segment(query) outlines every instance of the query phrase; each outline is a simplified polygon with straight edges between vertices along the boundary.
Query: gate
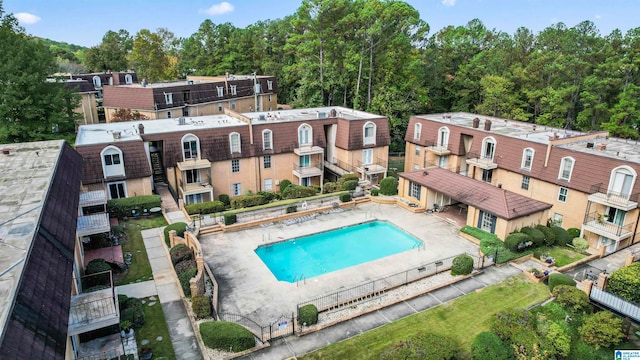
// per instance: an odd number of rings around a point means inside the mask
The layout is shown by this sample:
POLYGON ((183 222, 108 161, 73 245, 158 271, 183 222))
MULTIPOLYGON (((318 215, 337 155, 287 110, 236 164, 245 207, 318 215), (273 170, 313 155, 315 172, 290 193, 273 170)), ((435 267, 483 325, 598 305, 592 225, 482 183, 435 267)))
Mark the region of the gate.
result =
POLYGON ((293 314, 289 317, 283 315, 276 321, 266 326, 262 327, 263 341, 268 341, 279 338, 288 336, 294 334, 295 330, 295 318, 293 314))

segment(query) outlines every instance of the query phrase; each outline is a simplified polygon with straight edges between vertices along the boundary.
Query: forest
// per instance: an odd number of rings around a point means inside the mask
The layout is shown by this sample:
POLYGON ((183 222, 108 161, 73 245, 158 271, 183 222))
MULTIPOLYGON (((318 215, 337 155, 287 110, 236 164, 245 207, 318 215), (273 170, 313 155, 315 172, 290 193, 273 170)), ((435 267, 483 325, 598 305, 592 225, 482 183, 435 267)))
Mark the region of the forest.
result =
POLYGON ((260 21, 241 29, 229 23, 214 24, 211 20, 202 21, 197 32, 186 38, 177 38, 168 28, 144 29, 133 35, 124 29, 106 32, 100 44, 76 55, 86 71, 133 70, 149 81, 163 81, 183 78, 188 75, 256 74, 273 75, 278 78, 278 102, 298 107, 341 105, 384 115, 390 120, 394 149, 401 149, 408 119, 412 114, 463 111, 520 120, 562 128, 586 131, 607 129, 614 136, 637 139, 640 120, 640 28, 602 35, 592 22, 586 21, 570 27, 562 23, 554 24, 537 33, 523 27, 511 34, 488 28, 477 18, 462 26, 449 26, 438 30, 430 29, 413 7, 401 1, 367 0, 304 0, 295 13, 280 19, 260 21))

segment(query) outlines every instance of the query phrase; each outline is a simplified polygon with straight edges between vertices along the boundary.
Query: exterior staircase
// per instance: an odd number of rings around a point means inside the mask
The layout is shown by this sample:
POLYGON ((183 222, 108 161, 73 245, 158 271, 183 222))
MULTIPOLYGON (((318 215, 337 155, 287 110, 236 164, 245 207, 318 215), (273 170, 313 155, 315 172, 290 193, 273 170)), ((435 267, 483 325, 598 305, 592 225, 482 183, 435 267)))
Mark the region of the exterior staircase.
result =
POLYGON ((161 153, 155 152, 150 154, 151 161, 152 167, 153 179, 154 183, 166 183, 166 176, 164 168, 162 164, 162 158, 161 153))
POLYGON ((210 225, 201 227, 199 232, 198 235, 201 236, 209 235, 214 234, 221 233, 225 230, 223 230, 221 225, 219 224, 213 224, 215 225, 210 225))

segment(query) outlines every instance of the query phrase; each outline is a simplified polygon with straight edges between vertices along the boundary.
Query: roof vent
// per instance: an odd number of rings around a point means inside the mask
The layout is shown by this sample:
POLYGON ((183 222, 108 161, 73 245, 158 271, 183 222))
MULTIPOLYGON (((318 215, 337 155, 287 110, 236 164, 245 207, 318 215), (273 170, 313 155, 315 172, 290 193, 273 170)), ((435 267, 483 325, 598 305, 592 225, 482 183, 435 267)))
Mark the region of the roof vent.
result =
POLYGON ((337 113, 338 112, 334 109, 331 109, 329 113, 329 116, 333 118, 334 117, 336 117, 337 113))
POLYGON ((500 182, 497 186, 498 188, 502 188, 502 184, 500 182))
POLYGON ((428 172, 425 168, 423 171, 423 175, 428 175, 428 172))
POLYGON ((144 126, 141 122, 138 126, 138 130, 140 135, 143 135, 144 133, 144 126))
POLYGON ((187 83, 189 85, 193 85, 193 80, 188 80, 187 83))
POLYGON ((115 140, 117 140, 121 138, 121 131, 113 131, 112 133, 114 141, 115 140))
POLYGON ((2 153, 5 155, 10 155, 11 153, 11 148, 10 148, 4 147, 6 148, 2 148, 2 153))
POLYGON ((266 118, 264 114, 260 114, 259 116, 259 120, 266 120, 266 118))
POLYGON ((480 119, 478 118, 474 118, 473 121, 473 128, 477 128, 479 127, 480 119))
POLYGON ((318 112, 317 114, 317 118, 320 119, 327 118, 327 113, 325 112, 318 112))
POLYGON ((487 119, 486 121, 485 119, 484 126, 484 130, 486 131, 490 131, 491 129, 491 121, 487 119))
POLYGON ((178 120, 178 125, 185 125, 186 123, 186 119, 183 117, 179 117, 178 120))
POLYGON ((587 142, 586 144, 586 148, 594 148, 594 143, 592 142, 587 142))

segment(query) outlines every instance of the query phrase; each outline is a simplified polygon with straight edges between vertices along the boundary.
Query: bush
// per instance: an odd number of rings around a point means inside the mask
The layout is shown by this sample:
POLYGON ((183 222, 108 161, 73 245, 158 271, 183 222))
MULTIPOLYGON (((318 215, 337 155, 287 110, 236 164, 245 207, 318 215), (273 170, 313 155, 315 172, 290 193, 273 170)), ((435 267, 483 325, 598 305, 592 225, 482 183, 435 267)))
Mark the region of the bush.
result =
POLYGON ((192 269, 178 274, 178 278, 180 282, 183 291, 186 297, 191 297, 191 290, 189 281, 197 274, 197 269, 192 269))
POLYGON ((542 225, 537 225, 536 228, 537 229, 544 233, 545 237, 545 241, 546 245, 550 246, 554 244, 555 242, 555 234, 549 227, 542 225))
POLYGON ((582 340, 586 343, 593 346, 597 349, 602 348, 600 347, 607 348, 619 343, 624 337, 622 329, 623 320, 616 317, 611 313, 607 311, 601 311, 596 313, 589 315, 584 318, 582 326, 578 330, 582 340))
POLYGON ((179 244, 170 249, 170 254, 173 266, 177 265, 176 264, 185 260, 194 259, 193 251, 184 244, 179 244))
POLYGON ((584 312, 590 308, 590 304, 588 295, 574 286, 562 285, 558 285, 552 291, 553 295, 557 300, 554 300, 564 307, 569 309, 574 312, 584 312))
POLYGON ((257 194, 263 196, 265 199, 266 203, 269 203, 273 201, 280 200, 280 195, 274 192, 262 191, 258 191, 257 194))
POLYGON ((540 259, 543 253, 542 252, 542 251, 537 250, 533 252, 533 257, 537 259, 540 259))
POLYGON ((397 195, 398 191, 398 180, 394 177, 386 177, 380 181, 380 194, 387 195, 397 195))
POLYGON ((345 181, 342 185, 342 190, 344 191, 348 191, 355 190, 358 185, 358 180, 347 180, 349 181, 345 181))
POLYGON ((474 265, 474 261, 472 257, 466 254, 461 255, 457 256, 453 259, 452 264, 451 271, 451 275, 465 275, 470 274, 473 270, 474 265))
POLYGON ((234 197, 231 201, 231 208, 237 209, 253 207, 265 204, 269 202, 263 195, 241 195, 234 197))
POLYGON ((231 225, 237 222, 237 218, 236 214, 225 214, 224 217, 224 224, 227 225, 231 225))
POLYGON ((127 298, 125 302, 119 303, 120 309, 120 320, 130 322, 133 328, 138 329, 144 325, 145 321, 144 306, 139 299, 135 298, 127 298))
POLYGON ((351 201, 351 195, 348 193, 343 193, 345 194, 340 194, 339 198, 341 202, 347 202, 351 201))
POLYGON ((335 192, 340 191, 340 185, 336 182, 328 182, 324 184, 323 185, 323 192, 326 193, 331 193, 335 192))
POLYGON ((554 288, 559 285, 565 285, 574 287, 576 286, 576 282, 569 276, 561 273, 553 273, 549 275, 548 281, 548 285, 550 289, 551 292, 553 292, 554 288))
POLYGON ((207 202, 198 203, 185 206, 185 209, 189 215, 197 214, 207 214, 224 211, 226 205, 221 201, 209 201, 207 202))
POLYGON ((316 188, 312 187, 308 187, 297 185, 290 185, 283 191, 282 196, 285 199, 295 199, 308 197, 313 196, 317 194, 316 188))
MULTIPOLYGON (((284 179, 280 181, 279 189, 281 194, 284 194, 284 191, 292 184, 291 181, 287 179, 284 179)), ((284 199, 284 196, 283 197, 284 199)))
POLYGON ((583 238, 575 238, 572 240, 572 244, 575 250, 581 253, 585 253, 588 249, 589 247, 589 243, 583 238))
POLYGON ((519 231, 526 234, 530 237, 533 242, 533 247, 537 247, 542 245, 544 244, 545 236, 541 231, 535 228, 531 227, 524 227, 519 231))
POLYGON ((219 201, 220 201, 225 205, 223 206, 228 207, 230 204, 230 199, 229 195, 225 194, 220 194, 218 197, 219 201))
POLYGON ((226 351, 240 352, 251 348, 255 346, 255 339, 252 333, 240 325, 234 323, 221 321, 201 322, 199 329, 203 341, 206 346, 213 349, 218 349, 226 351))
POLYGON ((627 266, 617 270, 612 273, 608 281, 607 290, 612 293, 626 300, 637 304, 640 303, 640 262, 635 262, 627 266))
POLYGON ((170 244, 169 237, 169 231, 174 230, 176 231, 176 235, 180 237, 183 237, 187 226, 187 224, 183 222, 176 222, 165 227, 164 232, 165 241, 168 246, 170 244))
POLYGON ((315 324, 318 322, 318 312, 317 307, 313 304, 308 304, 299 308, 298 321, 299 325, 303 325, 306 323, 307 326, 315 324))
POLYGON ((197 268, 197 264, 195 260, 191 259, 187 259, 179 262, 174 265, 174 267, 176 274, 182 273, 192 269, 196 269, 197 268))
POLYGON ((413 336, 407 340, 391 345, 391 347, 381 354, 380 359, 385 360, 415 359, 428 360, 452 360, 461 358, 460 350, 460 346, 455 339, 449 337, 444 335, 432 333, 418 334, 413 336))
POLYGON ((555 244, 558 246, 564 246, 572 241, 573 237, 569 234, 569 232, 561 227, 557 226, 552 226, 551 229, 554 232, 555 236, 555 244))
POLYGON ((580 236, 580 229, 576 228, 568 228, 567 231, 571 237, 572 239, 580 236))
POLYGON ((379 194, 379 190, 375 188, 372 188, 371 191, 371 196, 378 196, 379 194))
POLYGON ((152 208, 161 206, 161 197, 158 195, 148 195, 146 196, 137 196, 124 198, 112 199, 107 201, 107 212, 113 217, 122 218, 130 216, 134 214, 142 214, 146 208, 147 211, 152 208))
POLYGON ((476 336, 471 346, 472 360, 507 360, 512 359, 512 350, 501 340, 499 336, 494 333, 489 331, 485 331, 476 336))
POLYGON ((293 205, 286 207, 286 212, 287 214, 292 213, 298 212, 297 211, 297 205, 293 205))
POLYGON ((504 243, 507 248, 512 251, 522 251, 527 248, 533 245, 533 241, 531 239, 528 234, 515 232, 508 235, 504 243))
POLYGON ((356 182, 360 180, 359 176, 358 175, 353 173, 348 173, 350 174, 345 174, 340 177, 337 181, 337 185, 338 183, 339 187, 343 187, 343 184, 346 182, 355 180, 356 182))
POLYGON ((197 318, 201 319, 210 317, 212 313, 211 303, 210 298, 206 295, 195 295, 192 299, 192 309, 197 318))
POLYGON ((111 267, 103 258, 97 258, 89 262, 85 268, 85 275, 91 275, 95 276, 88 276, 84 278, 84 288, 90 288, 97 287, 110 286, 110 275, 107 271, 111 271, 111 267), (95 274, 100 274, 98 275, 94 275, 95 274))

